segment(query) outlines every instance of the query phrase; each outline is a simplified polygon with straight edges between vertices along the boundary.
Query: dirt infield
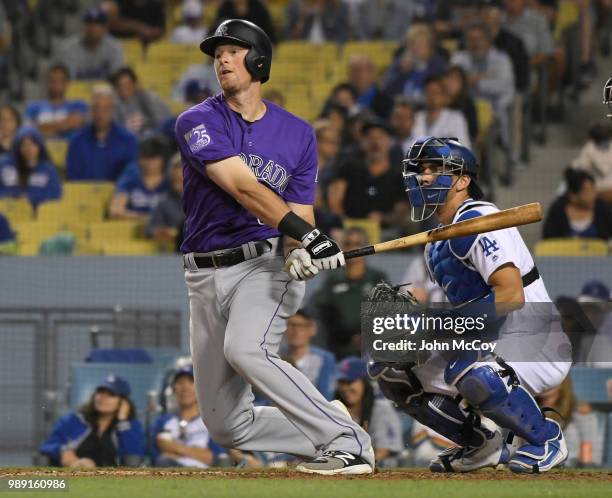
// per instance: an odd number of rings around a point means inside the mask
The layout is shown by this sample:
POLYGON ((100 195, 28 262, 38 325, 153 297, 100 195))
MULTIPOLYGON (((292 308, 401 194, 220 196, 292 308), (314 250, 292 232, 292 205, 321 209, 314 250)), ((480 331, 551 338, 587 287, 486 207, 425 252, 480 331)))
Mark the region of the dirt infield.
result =
MULTIPOLYGON (((39 477, 61 476, 66 477, 90 477, 171 479, 190 478, 203 480, 210 479, 232 479, 307 480, 330 479, 330 477, 311 475, 296 472, 290 469, 245 469, 241 470, 223 469, 192 470, 188 469, 153 469, 145 468, 133 469, 111 468, 87 470, 79 470, 56 468, 2 468, 0 472, 0 479, 18 476, 39 477)), ((611 469, 597 470, 560 470, 538 475, 518 475, 505 470, 493 470, 464 474, 435 474, 422 469, 385 469, 368 476, 335 476, 331 479, 359 479, 384 481, 389 480, 409 480, 424 481, 428 480, 465 481, 519 481, 531 479, 561 482, 567 481, 572 482, 612 483, 612 473, 611 469)))

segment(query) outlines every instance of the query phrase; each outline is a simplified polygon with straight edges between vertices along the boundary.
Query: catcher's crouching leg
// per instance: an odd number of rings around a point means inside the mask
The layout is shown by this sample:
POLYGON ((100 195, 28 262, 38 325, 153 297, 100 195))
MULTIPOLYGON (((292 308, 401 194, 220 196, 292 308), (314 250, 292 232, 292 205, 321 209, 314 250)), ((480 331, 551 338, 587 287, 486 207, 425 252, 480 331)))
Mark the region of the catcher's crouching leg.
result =
POLYGON ((521 386, 510 366, 503 364, 496 367, 485 365, 474 365, 465 373, 459 374, 460 368, 446 370, 444 379, 450 384, 455 384, 459 394, 481 413, 492 420, 501 427, 509 429, 515 435, 525 440, 525 444, 520 447, 509 461, 509 466, 512 471, 522 473, 535 473, 544 472, 563 465, 568 455, 565 439, 558 423, 545 417, 530 393, 521 386), (503 381, 507 375, 512 382, 503 381))
POLYGON ((384 395, 417 421, 437 432, 458 445, 447 449, 431 462, 430 469, 435 472, 467 472, 486 467, 493 467, 507 461, 508 451, 500 431, 492 431, 480 425, 479 420, 471 413, 461 408, 459 401, 447 395, 425 393, 415 375, 408 369, 397 369, 378 364, 370 364, 369 369, 370 377, 376 379, 384 395))

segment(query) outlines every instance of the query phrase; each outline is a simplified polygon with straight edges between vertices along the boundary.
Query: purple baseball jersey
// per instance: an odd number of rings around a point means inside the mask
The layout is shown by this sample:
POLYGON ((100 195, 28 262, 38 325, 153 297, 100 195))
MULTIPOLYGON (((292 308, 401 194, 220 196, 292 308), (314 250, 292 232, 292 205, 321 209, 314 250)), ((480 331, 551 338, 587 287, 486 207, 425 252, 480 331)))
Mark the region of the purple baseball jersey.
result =
POLYGON ((183 163, 184 181, 183 205, 185 217, 182 252, 207 252, 219 249, 237 247, 246 242, 281 236, 277 230, 265 225, 206 176, 206 164, 238 155, 253 172, 259 181, 288 202, 310 205, 314 204, 317 169, 317 148, 313 129, 308 123, 270 102, 265 101, 267 111, 261 119, 251 123, 246 121, 236 112, 230 109, 223 95, 219 94, 187 110, 178 117, 175 132, 183 163))

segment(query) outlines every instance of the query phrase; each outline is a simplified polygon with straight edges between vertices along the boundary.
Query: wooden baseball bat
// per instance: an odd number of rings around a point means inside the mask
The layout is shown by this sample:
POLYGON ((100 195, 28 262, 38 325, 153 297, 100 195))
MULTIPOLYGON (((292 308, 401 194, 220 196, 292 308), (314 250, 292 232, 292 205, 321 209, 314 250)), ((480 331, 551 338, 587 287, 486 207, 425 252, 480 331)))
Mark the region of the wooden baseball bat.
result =
POLYGON ((431 230, 368 246, 345 252, 344 257, 348 259, 401 249, 436 241, 449 239, 493 231, 542 221, 542 206, 537 202, 519 206, 452 224, 439 227, 431 230))

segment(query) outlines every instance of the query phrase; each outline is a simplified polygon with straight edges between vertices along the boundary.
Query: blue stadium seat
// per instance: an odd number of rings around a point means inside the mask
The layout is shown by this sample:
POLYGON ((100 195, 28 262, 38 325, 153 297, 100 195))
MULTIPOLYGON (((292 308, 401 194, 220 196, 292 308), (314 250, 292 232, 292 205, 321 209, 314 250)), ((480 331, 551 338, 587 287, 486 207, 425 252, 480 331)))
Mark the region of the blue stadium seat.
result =
POLYGON ((153 360, 149 353, 143 349, 105 349, 100 348, 96 349, 92 349, 86 359, 86 362, 93 363, 153 363, 153 360))
POLYGON ((571 367, 570 374, 576 395, 581 401, 593 403, 612 403, 608 391, 607 382, 612 380, 612 368, 606 368, 598 369, 586 367, 571 367))
POLYGON ((121 376, 129 382, 131 387, 131 398, 136 407, 139 419, 143 421, 147 408, 147 393, 152 390, 158 391, 164 374, 165 369, 154 363, 94 363, 76 362, 71 365, 70 372, 70 379, 69 406, 70 410, 77 410, 82 404, 87 402, 97 386, 111 373, 121 376))

